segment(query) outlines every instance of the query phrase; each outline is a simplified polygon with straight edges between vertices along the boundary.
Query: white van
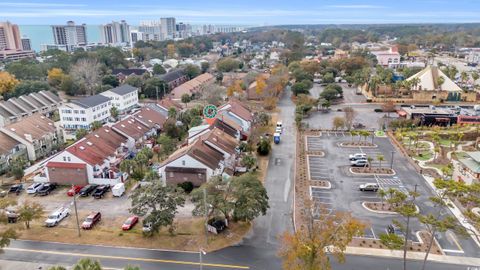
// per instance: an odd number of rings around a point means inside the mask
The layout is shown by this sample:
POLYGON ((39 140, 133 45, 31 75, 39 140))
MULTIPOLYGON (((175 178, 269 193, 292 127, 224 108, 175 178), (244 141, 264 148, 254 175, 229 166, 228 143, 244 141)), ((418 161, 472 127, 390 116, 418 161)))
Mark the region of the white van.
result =
POLYGON ((118 197, 122 196, 125 192, 125 187, 124 183, 116 183, 112 189, 112 194, 114 197, 118 197))
POLYGON ((280 121, 279 120, 276 124, 276 128, 282 128, 282 122, 280 121))

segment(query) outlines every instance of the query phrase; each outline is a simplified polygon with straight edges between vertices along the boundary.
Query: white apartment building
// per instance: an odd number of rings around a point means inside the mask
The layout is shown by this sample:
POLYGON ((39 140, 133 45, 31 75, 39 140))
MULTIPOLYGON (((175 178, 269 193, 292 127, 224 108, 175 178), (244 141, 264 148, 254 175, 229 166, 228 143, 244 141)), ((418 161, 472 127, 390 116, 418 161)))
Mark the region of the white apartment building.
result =
POLYGON ((82 128, 85 129, 90 129, 93 122, 98 121, 104 123, 110 116, 110 110, 113 106, 110 98, 102 95, 95 95, 76 100, 75 100, 65 104, 59 108, 60 121, 63 128, 67 130, 73 130, 82 128))
POLYGON ((116 46, 121 45, 125 45, 130 44, 130 30, 129 26, 125 20, 120 21, 122 22, 117 22, 113 21, 111 23, 100 26, 101 38, 102 43, 116 46))
POLYGON ((86 24, 79 25, 75 25, 74 21, 68 21, 66 25, 53 25, 51 26, 53 34, 54 40, 54 45, 62 45, 66 46, 66 51, 73 51, 75 46, 82 46, 87 44, 87 39, 86 24))
POLYGON ((138 88, 126 84, 106 91, 99 94, 106 97, 111 98, 112 106, 116 107, 120 113, 126 112, 138 106, 138 88))

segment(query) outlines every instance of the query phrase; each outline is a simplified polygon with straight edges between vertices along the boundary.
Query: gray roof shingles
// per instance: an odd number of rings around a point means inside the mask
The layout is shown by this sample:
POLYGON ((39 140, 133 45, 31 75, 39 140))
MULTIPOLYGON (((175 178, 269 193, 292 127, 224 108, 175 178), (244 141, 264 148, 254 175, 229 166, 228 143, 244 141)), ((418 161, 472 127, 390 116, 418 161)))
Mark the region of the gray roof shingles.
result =
POLYGON ((137 88, 129 85, 127 84, 108 90, 119 95, 124 95, 133 92, 137 90, 137 88))
POLYGON ((88 108, 97 106, 110 100, 110 98, 100 95, 93 95, 95 96, 91 96, 76 100, 71 101, 71 103, 75 104, 84 108, 88 108))

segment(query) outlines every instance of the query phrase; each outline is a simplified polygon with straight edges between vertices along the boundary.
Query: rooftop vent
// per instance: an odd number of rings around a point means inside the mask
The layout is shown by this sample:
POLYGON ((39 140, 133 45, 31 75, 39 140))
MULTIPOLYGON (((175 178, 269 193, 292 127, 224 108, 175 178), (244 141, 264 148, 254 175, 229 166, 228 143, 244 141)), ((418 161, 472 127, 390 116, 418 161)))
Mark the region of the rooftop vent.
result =
POLYGON ((95 137, 98 138, 99 138, 99 135, 98 134, 94 134, 95 137))
POLYGON ((121 124, 121 127, 125 128, 125 125, 123 124, 121 124))
POLYGON ((85 147, 83 146, 78 147, 81 149, 79 150, 85 150, 85 147))
POLYGON ((86 145, 92 146, 94 144, 89 141, 85 142, 88 144, 86 145))

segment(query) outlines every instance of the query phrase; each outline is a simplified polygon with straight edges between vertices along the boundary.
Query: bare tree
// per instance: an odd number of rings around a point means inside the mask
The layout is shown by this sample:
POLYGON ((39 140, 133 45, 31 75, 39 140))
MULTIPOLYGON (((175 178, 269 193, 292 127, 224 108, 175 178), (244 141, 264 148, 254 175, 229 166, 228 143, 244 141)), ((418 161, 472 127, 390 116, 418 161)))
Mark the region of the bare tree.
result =
POLYGON ((75 81, 75 82, 84 86, 86 91, 86 94, 91 95, 95 94, 95 88, 99 85, 100 79, 100 72, 101 66, 96 59, 82 58, 77 61, 75 65, 71 68, 70 74, 75 81))
POLYGON ((351 107, 346 107, 345 109, 344 107, 345 119, 345 124, 348 130, 349 130, 352 128, 353 122, 357 114, 357 112, 351 107))
POLYGON ((205 103, 210 104, 217 105, 217 106, 221 104, 226 95, 226 90, 224 87, 214 84, 207 84, 202 86, 200 91, 201 93, 201 98, 205 103))

